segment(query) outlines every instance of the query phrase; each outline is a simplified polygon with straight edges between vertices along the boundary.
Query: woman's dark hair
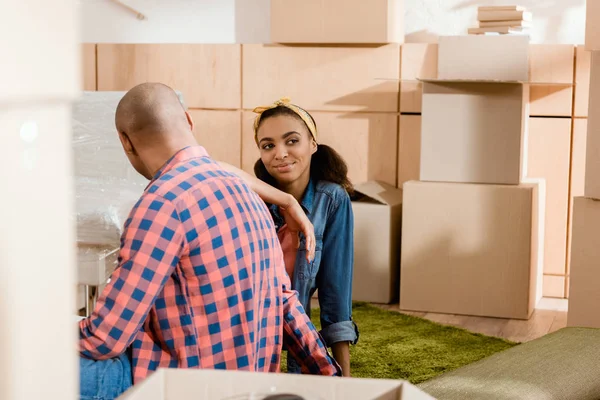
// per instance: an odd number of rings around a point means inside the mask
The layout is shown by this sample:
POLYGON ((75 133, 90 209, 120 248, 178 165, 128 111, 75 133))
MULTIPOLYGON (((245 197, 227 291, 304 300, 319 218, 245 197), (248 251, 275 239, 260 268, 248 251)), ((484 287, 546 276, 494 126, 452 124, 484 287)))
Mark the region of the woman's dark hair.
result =
MULTIPOLYGON (((353 186, 348 177, 348 168, 346 163, 342 157, 332 148, 326 145, 319 144, 316 151, 311 158, 310 177, 318 181, 322 180, 338 184, 344 188, 349 195, 353 195, 353 186)), ((259 122, 259 127, 266 119, 282 115, 291 116, 301 121, 306 125, 300 116, 296 114, 293 110, 283 106, 280 106, 264 111, 259 122)), ((254 166, 255 175, 261 180, 273 186, 277 187, 277 183, 273 177, 269 174, 261 159, 258 159, 254 166)), ((316 123, 310 114, 306 112, 313 122, 316 128, 316 123)))

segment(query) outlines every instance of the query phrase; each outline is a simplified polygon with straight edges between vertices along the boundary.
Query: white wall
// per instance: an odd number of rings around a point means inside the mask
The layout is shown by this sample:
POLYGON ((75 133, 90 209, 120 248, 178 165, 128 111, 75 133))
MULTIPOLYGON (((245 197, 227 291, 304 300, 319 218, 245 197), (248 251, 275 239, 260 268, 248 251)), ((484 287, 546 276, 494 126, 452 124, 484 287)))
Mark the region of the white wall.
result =
MULTIPOLYGON (((83 23, 83 42, 100 43, 104 42, 125 43, 256 43, 269 42, 269 0, 122 0, 147 16, 148 20, 140 21, 130 12, 109 0, 79 0, 83 23)), ((500 5, 510 3, 505 0, 405 0, 406 42, 434 42, 438 35, 465 34, 468 27, 476 24, 476 9, 478 5, 500 5)), ((564 43, 579 44, 584 42, 585 12, 585 0, 520 0, 516 3, 526 6, 534 14, 534 27, 531 32, 532 43, 564 43)))

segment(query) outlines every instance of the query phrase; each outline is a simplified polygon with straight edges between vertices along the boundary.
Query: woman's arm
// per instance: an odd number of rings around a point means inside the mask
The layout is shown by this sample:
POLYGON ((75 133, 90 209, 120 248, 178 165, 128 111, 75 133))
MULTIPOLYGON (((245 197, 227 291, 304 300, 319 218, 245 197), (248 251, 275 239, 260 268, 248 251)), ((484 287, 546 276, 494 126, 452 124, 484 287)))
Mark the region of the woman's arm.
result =
POLYGON ((322 334, 328 346, 332 348, 333 355, 342 368, 344 376, 350 376, 350 360, 349 343, 356 343, 358 336, 358 330, 352 319, 352 289, 354 254, 353 215, 351 203, 349 196, 342 195, 337 207, 327 220, 323 238, 321 262, 317 276, 317 286, 319 299, 322 334))
POLYGON ((307 244, 307 256, 309 263, 314 257, 315 245, 314 228, 304 211, 298 202, 293 196, 278 189, 249 174, 242 170, 224 162, 217 161, 220 166, 225 170, 237 175, 247 183, 253 191, 257 193, 263 201, 279 206, 285 219, 289 230, 296 233, 301 232, 305 235, 307 244))

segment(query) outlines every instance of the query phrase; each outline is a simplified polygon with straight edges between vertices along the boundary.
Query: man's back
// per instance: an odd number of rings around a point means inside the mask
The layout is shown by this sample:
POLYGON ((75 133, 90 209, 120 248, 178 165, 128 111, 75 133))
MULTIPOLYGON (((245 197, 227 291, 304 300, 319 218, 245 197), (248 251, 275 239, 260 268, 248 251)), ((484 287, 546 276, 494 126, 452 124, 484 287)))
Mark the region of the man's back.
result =
POLYGON ((221 169, 218 164, 209 158, 202 147, 189 147, 176 154, 155 177, 130 215, 122 240, 121 261, 113 287, 98 300, 103 303, 99 313, 114 314, 116 307, 121 307, 119 321, 90 320, 90 334, 81 353, 97 359, 114 357, 131 344, 134 382, 141 380, 150 372, 160 367, 236 369, 273 372, 278 370, 282 338, 283 307, 281 283, 285 273, 281 250, 269 212, 264 203, 236 176, 221 169), (131 294, 131 300, 124 306, 116 304, 123 293, 131 294), (108 344, 96 344, 93 337, 109 338, 108 344))

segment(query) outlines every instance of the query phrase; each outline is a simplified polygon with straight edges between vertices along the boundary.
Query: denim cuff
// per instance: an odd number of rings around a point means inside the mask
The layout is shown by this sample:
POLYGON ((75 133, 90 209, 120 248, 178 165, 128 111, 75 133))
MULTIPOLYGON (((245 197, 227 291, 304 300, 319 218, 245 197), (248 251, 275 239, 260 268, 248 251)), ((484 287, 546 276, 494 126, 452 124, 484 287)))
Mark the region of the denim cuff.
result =
POLYGON ((321 330, 321 334, 325 341, 328 347, 336 343, 341 342, 350 342, 355 345, 358 342, 359 334, 357 325, 352 321, 344 321, 342 322, 334 323, 321 330))

